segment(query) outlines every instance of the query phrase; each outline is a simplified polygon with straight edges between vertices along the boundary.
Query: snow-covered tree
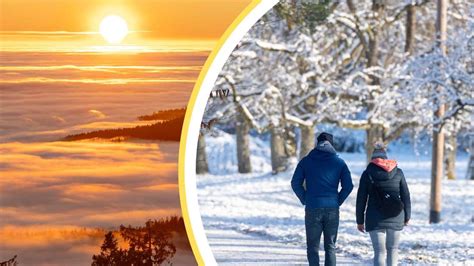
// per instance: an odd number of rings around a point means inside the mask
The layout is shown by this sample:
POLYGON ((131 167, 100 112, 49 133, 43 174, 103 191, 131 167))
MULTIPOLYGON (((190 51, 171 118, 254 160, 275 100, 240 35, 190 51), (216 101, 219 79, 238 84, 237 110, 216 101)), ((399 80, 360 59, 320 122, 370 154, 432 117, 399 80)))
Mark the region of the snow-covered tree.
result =
POLYGON ((426 129, 439 131, 442 129, 448 140, 445 146, 447 152, 446 163, 447 176, 451 179, 455 179, 455 162, 457 143, 457 136, 459 132, 468 132, 473 130, 472 115, 473 117, 474 99, 472 89, 474 85, 473 57, 474 39, 474 24, 471 15, 466 27, 450 34, 450 38, 442 45, 446 48, 446 52, 438 47, 411 59, 406 63, 403 75, 407 76, 406 88, 407 96, 412 99, 420 99, 424 104, 419 105, 418 113, 425 114, 417 119, 418 125, 426 129), (446 110, 441 117, 431 115, 441 107, 446 110))
MULTIPOLYGON (((449 50, 448 59, 436 56, 434 22, 436 10, 434 1, 348 1, 318 1, 316 11, 325 20, 313 19, 305 20, 308 10, 297 1, 283 1, 256 23, 239 44, 224 67, 214 89, 228 89, 232 92, 227 102, 217 98, 210 99, 208 109, 217 107, 218 111, 206 112, 208 120, 217 118, 220 125, 235 126, 243 149, 248 145, 244 137, 251 128, 259 133, 273 132, 275 144, 285 140, 282 147, 286 155, 294 154, 293 127, 298 126, 301 130, 301 144, 300 156, 305 155, 314 144, 314 127, 320 123, 332 123, 341 127, 367 130, 366 152, 369 159, 373 143, 377 140, 389 142, 399 137, 403 131, 409 128, 428 128, 456 123, 466 126, 465 119, 473 95, 465 95, 472 83, 472 75, 463 70, 469 63, 465 57, 467 46, 460 48, 457 44, 466 42, 467 34, 457 34, 459 38, 449 50), (448 61, 438 69, 452 74, 453 80, 446 78, 450 98, 439 94, 427 95, 431 90, 425 88, 423 92, 417 92, 423 79, 427 85, 429 77, 422 73, 431 69, 433 64, 443 60, 448 61), (448 116, 438 121, 432 118, 433 104, 431 100, 439 95, 449 107, 448 116)), ((470 5, 460 1, 453 1, 448 12, 451 19, 449 27, 459 33, 462 28, 468 33, 469 11, 470 5)), ((245 156, 239 156, 239 161, 246 161, 245 156)))

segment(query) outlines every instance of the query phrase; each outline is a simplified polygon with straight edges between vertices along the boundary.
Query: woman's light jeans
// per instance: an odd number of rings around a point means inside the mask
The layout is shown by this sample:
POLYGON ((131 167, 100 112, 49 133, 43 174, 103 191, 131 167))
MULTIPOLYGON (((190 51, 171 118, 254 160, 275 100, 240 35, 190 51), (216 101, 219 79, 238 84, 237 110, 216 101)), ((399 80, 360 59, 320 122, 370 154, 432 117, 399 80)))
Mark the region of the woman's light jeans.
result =
POLYGON ((378 230, 369 231, 370 236, 372 243, 374 251, 374 266, 392 266, 397 265, 398 259, 398 248, 400 237, 401 230, 382 229, 378 230))

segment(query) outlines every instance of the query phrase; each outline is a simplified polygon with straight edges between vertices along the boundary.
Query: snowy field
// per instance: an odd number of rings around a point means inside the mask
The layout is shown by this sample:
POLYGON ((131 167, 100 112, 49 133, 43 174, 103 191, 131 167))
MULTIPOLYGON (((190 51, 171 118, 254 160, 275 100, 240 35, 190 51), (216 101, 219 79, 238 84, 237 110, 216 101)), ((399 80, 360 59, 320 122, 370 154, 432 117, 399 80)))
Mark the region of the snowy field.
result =
MULTIPOLYGON (((234 136, 223 133, 216 136, 211 136, 206 139, 208 157, 211 174, 198 176, 198 190, 200 210, 211 247, 219 264, 272 264, 297 265, 306 264, 304 218, 304 210, 290 188, 290 182, 296 161, 292 161, 292 167, 287 171, 273 176, 270 172, 270 150, 266 143, 256 138, 251 139, 252 160, 253 174, 237 174, 235 143, 234 136)), ((430 183, 430 156, 417 157, 408 149, 398 149, 394 153, 389 149, 389 157, 398 160, 399 166, 405 173, 411 194, 412 202, 412 219, 409 226, 403 230, 399 255, 401 264, 432 265, 474 265, 474 181, 464 180, 467 164, 467 154, 458 155, 457 170, 458 181, 443 180, 442 220, 440 224, 432 225, 428 224, 430 183)), ((340 155, 349 164, 355 188, 340 210, 340 223, 337 246, 338 264, 362 265, 371 263, 372 250, 368 234, 361 233, 356 230, 355 217, 355 199, 360 175, 365 167, 365 155, 344 153, 340 155)))

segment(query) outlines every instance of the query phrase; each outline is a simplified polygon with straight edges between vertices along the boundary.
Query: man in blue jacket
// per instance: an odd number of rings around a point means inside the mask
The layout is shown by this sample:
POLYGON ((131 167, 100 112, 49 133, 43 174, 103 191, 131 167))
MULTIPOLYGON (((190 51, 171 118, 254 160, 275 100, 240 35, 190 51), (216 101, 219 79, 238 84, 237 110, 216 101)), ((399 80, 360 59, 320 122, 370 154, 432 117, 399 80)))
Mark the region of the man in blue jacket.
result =
POLYGON ((339 208, 352 191, 353 185, 350 172, 345 162, 337 155, 333 145, 333 137, 330 133, 322 132, 317 139, 317 144, 315 148, 299 162, 295 170, 291 183, 292 188, 298 198, 305 207, 305 221, 307 248, 307 255, 310 266, 319 265, 319 253, 318 255, 321 234, 324 233, 325 265, 336 265, 335 244, 337 237, 339 222, 339 208), (338 191, 339 182, 342 190, 338 191))

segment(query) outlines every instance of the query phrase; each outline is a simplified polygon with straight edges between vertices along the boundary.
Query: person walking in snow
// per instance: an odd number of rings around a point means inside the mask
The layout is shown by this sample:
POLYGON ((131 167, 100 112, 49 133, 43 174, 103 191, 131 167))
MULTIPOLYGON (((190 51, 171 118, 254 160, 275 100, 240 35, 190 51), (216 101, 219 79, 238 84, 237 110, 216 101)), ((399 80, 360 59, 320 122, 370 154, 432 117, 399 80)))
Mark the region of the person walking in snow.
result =
POLYGON ((310 266, 319 265, 319 249, 321 234, 324 234, 325 265, 336 265, 335 246, 339 224, 339 208, 352 191, 353 185, 350 172, 345 162, 337 155, 333 145, 333 137, 330 133, 323 132, 317 138, 317 145, 313 150, 298 163, 291 181, 291 185, 294 192, 303 205, 305 205, 305 222, 307 249, 307 257, 310 266), (342 190, 338 191, 339 182, 342 190))
POLYGON ((369 232, 370 237, 374 251, 374 265, 397 265, 398 257, 398 248, 401 230, 407 225, 410 219, 411 211, 410 193, 402 170, 398 168, 396 160, 389 160, 383 143, 376 143, 371 160, 366 169, 361 176, 357 194, 356 207, 356 218, 358 230, 362 232, 369 232))

